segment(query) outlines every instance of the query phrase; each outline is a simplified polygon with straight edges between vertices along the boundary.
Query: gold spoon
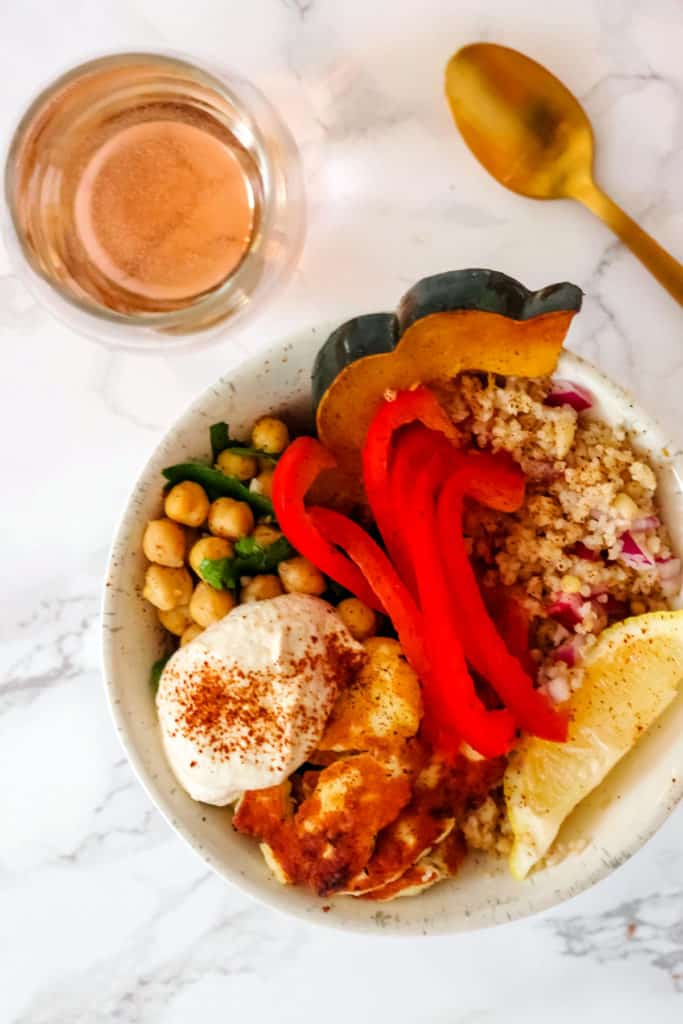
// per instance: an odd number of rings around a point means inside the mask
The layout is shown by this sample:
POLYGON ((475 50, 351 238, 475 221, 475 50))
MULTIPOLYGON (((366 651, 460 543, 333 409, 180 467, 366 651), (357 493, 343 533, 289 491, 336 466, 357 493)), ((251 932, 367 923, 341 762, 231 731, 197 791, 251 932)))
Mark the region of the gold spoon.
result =
POLYGON ((542 66, 515 50, 494 44, 478 43, 461 48, 450 60, 446 69, 446 95, 456 123, 471 151, 495 179, 514 192, 537 199, 572 198, 579 201, 605 222, 678 302, 683 305, 683 266, 662 248, 598 187, 593 178, 593 132, 585 111, 563 84, 542 66))

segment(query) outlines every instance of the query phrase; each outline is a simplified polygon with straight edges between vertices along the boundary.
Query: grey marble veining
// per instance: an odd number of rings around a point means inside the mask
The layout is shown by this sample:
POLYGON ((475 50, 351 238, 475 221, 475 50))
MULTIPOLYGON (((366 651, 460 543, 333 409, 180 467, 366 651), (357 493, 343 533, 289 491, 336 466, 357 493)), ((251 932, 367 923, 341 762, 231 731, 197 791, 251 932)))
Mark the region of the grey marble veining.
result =
POLYGON ((220 882, 170 833, 132 775, 108 720, 99 674, 98 629, 99 584, 111 535, 129 484, 166 425, 211 380, 278 336, 304 324, 392 306, 408 283, 435 270, 471 265, 500 267, 533 287, 567 278, 586 290, 585 308, 572 329, 570 345, 635 391, 674 437, 682 437, 679 409, 683 377, 681 312, 605 229, 572 203, 537 204, 507 193, 482 173, 455 135, 440 94, 443 63, 463 43, 481 37, 517 46, 549 64, 579 94, 596 124, 598 177, 612 196, 680 257, 683 234, 683 8, 677 0, 586 0, 538 5, 528 0, 431 0, 398 4, 319 0, 255 0, 250 5, 152 0, 94 4, 8 4, 0 15, 5 71, 0 104, 0 136, 6 135, 39 82, 91 51, 131 46, 184 48, 234 67, 263 86, 290 124, 303 153, 311 218, 302 262, 289 288, 261 318, 215 347, 184 357, 145 359, 104 351, 51 320, 14 276, 0 245, 0 318, 3 460, 3 593, 0 704, 0 1024, 185 1024, 247 1017, 254 1022, 425 1022, 431 1024, 597 1020, 679 1022, 683 1015, 683 812, 679 809, 647 847, 600 886, 555 910, 518 924, 455 939, 392 942, 315 931, 262 909, 220 882))
POLYGON ((548 922, 550 928, 563 944, 563 954, 574 957, 592 956, 600 963, 615 961, 624 963, 636 959, 642 959, 669 976, 676 991, 683 992, 683 893, 678 889, 669 889, 623 901, 595 917, 579 915, 548 922))

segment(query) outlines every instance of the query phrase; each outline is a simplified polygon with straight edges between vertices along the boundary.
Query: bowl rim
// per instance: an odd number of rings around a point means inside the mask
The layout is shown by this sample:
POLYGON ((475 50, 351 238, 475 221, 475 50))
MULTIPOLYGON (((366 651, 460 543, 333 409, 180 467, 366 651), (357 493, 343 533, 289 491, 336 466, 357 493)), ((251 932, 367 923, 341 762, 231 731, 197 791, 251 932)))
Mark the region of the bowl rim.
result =
MULTIPOLYGON (((502 919, 494 916, 432 924, 416 922, 391 929, 391 916, 378 911, 375 922, 349 919, 337 914, 313 914, 276 897, 269 887, 264 865, 264 884, 256 883, 218 862, 198 840, 191 827, 176 818, 170 799, 145 766, 141 755, 130 738, 126 715, 117 693, 113 652, 114 644, 106 619, 115 613, 117 594, 107 583, 116 570, 115 553, 123 545, 130 519, 135 517, 135 496, 148 481, 150 466, 163 447, 169 435, 197 416, 204 402, 216 393, 216 383, 211 383, 196 396, 168 426, 146 457, 143 465, 125 499, 108 554, 100 611, 101 633, 100 659, 107 702, 117 736, 136 777, 154 806, 173 830, 218 875, 263 906, 304 922, 335 931, 394 937, 452 935, 468 931, 477 931, 523 919, 559 905, 587 890, 621 866, 653 837, 683 798, 683 773, 671 784, 666 799, 657 803, 641 827, 633 829, 629 841, 622 844, 616 856, 602 859, 594 869, 579 873, 573 884, 541 894, 533 887, 528 888, 526 904, 517 906, 502 919)), ((670 462, 683 480, 683 459, 677 446, 668 442, 659 422, 643 409, 633 394, 587 360, 568 349, 562 349, 557 369, 578 367, 582 374, 608 390, 619 404, 637 413, 642 432, 654 437, 656 443, 645 446, 652 457, 656 447, 673 452, 670 462)), ((327 323, 302 326, 278 339, 258 353, 232 366, 229 373, 255 377, 268 361, 280 356, 312 333, 319 339, 326 338, 338 324, 327 323)))

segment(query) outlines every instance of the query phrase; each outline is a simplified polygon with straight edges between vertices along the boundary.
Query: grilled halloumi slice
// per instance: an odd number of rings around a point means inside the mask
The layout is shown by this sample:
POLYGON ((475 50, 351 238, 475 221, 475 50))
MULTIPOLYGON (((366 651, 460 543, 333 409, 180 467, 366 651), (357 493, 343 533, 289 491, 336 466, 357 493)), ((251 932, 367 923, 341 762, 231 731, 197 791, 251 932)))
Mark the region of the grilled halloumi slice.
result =
POLYGON ((356 875, 369 860, 379 831, 396 818, 411 796, 411 777, 403 772, 396 773, 367 753, 336 762, 322 771, 312 796, 302 803, 294 818, 300 850, 302 875, 309 886, 320 895, 330 895, 345 889, 350 879, 356 875))
POLYGON ((415 736, 419 728, 423 707, 418 677, 404 657, 400 644, 393 639, 376 637, 367 640, 364 646, 369 658, 349 686, 342 691, 333 708, 324 734, 318 746, 318 751, 346 751, 371 749, 377 745, 415 736))
POLYGON ((395 821, 390 823, 379 835, 371 858, 366 866, 352 880, 346 891, 350 894, 359 895, 385 886, 399 878, 413 865, 449 834, 455 825, 455 818, 451 812, 448 799, 444 804, 443 786, 448 776, 448 769, 442 761, 430 760, 416 777, 412 800, 395 821))
POLYGON ((320 895, 330 895, 344 888, 369 860, 379 831, 396 818, 410 798, 413 775, 400 764, 394 767, 384 764, 367 753, 337 761, 320 772, 314 789, 294 814, 289 789, 281 786, 246 793, 238 805, 233 821, 234 828, 260 840, 262 852, 273 873, 283 883, 304 882, 320 895))
POLYGON ((284 822, 293 817, 294 811, 292 796, 292 787, 290 781, 286 780, 276 786, 245 792, 237 802, 232 822, 235 829, 244 834, 261 839, 282 827, 284 822))
POLYGON ((245 792, 237 803, 232 823, 234 828, 241 833, 255 838, 260 841, 260 849, 268 866, 279 882, 292 885, 297 879, 297 854, 296 843, 292 841, 294 807, 290 781, 286 781, 276 786, 245 792))
POLYGON ((414 865, 402 875, 385 886, 362 895, 363 899, 380 902, 388 902, 399 897, 419 895, 437 882, 442 880, 443 876, 437 867, 425 860, 414 865))
POLYGON ((373 853, 366 867, 353 878, 344 894, 359 896, 384 887, 402 877, 416 862, 449 834, 455 826, 455 818, 436 819, 430 816, 428 811, 408 808, 399 815, 398 819, 386 827, 379 836, 373 853))
POLYGON ((410 876, 414 880, 423 879, 425 886, 431 877, 427 858, 432 850, 443 849, 443 841, 452 831, 456 823, 461 824, 467 808, 478 805, 487 796, 492 783, 499 780, 504 762, 479 760, 473 761, 461 756, 448 763, 435 756, 425 764, 415 779, 413 796, 410 803, 399 816, 380 833, 371 859, 362 871, 352 879, 346 892, 359 896, 385 888, 402 878, 419 862, 423 867, 410 876))
POLYGON ((453 831, 432 849, 400 877, 383 887, 364 894, 361 898, 372 901, 385 902, 401 897, 417 895, 440 881, 456 875, 465 858, 467 850, 462 834, 458 831, 453 831))

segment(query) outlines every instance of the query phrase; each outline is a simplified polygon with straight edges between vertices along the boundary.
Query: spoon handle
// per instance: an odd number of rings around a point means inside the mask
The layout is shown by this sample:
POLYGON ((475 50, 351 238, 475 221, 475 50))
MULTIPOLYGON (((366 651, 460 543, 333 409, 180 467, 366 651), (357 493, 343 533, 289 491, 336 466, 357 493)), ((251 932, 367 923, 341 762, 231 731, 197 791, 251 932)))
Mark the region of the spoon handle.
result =
POLYGON ((676 260, 619 207, 591 180, 572 191, 572 196, 581 202, 607 225, 635 255, 679 304, 683 305, 683 265, 676 260))

